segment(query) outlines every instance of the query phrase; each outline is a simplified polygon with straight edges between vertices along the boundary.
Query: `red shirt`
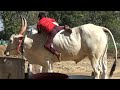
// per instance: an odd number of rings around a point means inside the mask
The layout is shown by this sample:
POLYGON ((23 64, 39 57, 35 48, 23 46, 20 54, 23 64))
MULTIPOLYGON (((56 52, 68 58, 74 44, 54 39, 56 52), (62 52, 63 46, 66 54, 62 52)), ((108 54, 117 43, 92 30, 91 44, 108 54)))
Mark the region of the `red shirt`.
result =
POLYGON ((52 31, 52 30, 54 27, 56 25, 51 22, 56 22, 55 19, 49 18, 45 17, 47 18, 43 17, 45 18, 40 19, 37 24, 37 28, 40 29, 44 29, 46 33, 47 31, 47 33, 51 31, 52 31))

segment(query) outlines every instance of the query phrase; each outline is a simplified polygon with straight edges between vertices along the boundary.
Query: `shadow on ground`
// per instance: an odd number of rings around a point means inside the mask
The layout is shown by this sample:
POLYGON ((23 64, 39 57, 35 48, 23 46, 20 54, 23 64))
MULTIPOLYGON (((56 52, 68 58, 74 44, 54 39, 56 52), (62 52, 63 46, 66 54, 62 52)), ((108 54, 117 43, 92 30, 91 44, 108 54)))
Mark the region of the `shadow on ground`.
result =
MULTIPOLYGON (((93 76, 81 75, 70 75, 59 73, 36 73, 38 74, 33 74, 31 78, 29 79, 94 79, 94 77, 93 76)), ((28 79, 28 77, 25 77, 25 79, 28 79)), ((27 74, 24 76, 29 76, 27 74)))

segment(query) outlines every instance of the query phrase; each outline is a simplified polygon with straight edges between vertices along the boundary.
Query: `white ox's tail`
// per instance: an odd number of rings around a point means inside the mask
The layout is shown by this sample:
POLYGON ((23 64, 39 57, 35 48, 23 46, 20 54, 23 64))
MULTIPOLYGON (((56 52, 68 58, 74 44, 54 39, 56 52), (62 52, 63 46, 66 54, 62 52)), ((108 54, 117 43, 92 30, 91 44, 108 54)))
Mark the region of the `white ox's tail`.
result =
POLYGON ((109 33, 111 37, 114 44, 115 50, 115 60, 111 69, 109 76, 110 78, 113 74, 113 71, 115 71, 117 59, 117 47, 113 36, 110 30, 104 27, 103 28, 104 31, 109 33))

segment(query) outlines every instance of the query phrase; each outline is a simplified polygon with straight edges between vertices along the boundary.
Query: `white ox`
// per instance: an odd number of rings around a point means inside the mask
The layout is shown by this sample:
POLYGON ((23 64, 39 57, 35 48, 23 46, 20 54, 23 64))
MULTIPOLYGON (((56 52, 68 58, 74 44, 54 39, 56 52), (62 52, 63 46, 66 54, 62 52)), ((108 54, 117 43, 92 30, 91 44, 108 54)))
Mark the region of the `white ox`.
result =
MULTIPOLYGON (((72 60, 76 62, 76 63, 87 57, 90 59, 92 67, 94 71, 95 78, 97 79, 102 78, 106 79, 108 75, 107 74, 107 47, 108 41, 107 36, 105 33, 105 31, 109 33, 112 38, 115 48, 116 53, 116 57, 112 68, 109 76, 112 76, 113 72, 115 69, 117 57, 117 48, 112 34, 107 28, 91 24, 86 24, 76 27, 72 28, 68 31, 61 30, 61 31, 57 33, 53 40, 53 45, 58 51, 62 53, 62 60, 65 61, 72 60)), ((23 46, 24 50, 24 55, 31 64, 38 64, 44 67, 42 69, 43 72, 47 72, 50 70, 52 70, 52 64, 55 62, 59 61, 56 56, 52 54, 47 50, 44 47, 45 42, 47 37, 45 33, 42 30, 41 34, 35 33, 37 34, 29 35, 25 35, 23 46)), ((21 36, 26 30, 27 23, 25 18, 23 18, 23 20, 25 23, 25 24, 18 35, 13 34, 10 38, 10 42, 5 52, 10 52, 10 54, 15 54, 15 48, 18 46, 18 41, 21 36), (12 53, 13 51, 14 53, 12 53)))

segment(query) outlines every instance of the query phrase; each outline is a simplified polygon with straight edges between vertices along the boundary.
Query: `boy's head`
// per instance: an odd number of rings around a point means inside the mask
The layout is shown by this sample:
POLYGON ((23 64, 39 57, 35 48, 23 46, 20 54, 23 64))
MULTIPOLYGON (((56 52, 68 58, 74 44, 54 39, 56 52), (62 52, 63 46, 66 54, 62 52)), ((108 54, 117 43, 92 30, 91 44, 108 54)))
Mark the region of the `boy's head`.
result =
POLYGON ((38 17, 40 19, 44 18, 42 17, 47 17, 46 13, 44 12, 39 12, 38 17))

